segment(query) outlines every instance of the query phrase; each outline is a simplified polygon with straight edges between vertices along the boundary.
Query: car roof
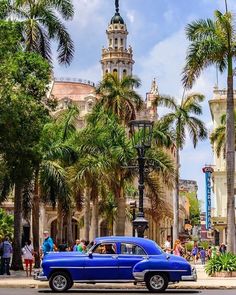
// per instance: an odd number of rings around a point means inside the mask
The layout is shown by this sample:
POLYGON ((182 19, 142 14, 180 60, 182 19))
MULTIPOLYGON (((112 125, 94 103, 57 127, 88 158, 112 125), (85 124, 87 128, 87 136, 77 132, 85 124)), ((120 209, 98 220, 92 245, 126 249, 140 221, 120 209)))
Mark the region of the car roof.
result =
POLYGON ((136 237, 122 236, 106 236, 104 237, 100 237, 95 239, 96 244, 97 243, 106 242, 118 242, 123 243, 121 242, 128 243, 134 243, 139 245, 144 248, 148 255, 155 255, 160 254, 162 253, 160 249, 158 247, 156 243, 152 240, 145 238, 136 237))

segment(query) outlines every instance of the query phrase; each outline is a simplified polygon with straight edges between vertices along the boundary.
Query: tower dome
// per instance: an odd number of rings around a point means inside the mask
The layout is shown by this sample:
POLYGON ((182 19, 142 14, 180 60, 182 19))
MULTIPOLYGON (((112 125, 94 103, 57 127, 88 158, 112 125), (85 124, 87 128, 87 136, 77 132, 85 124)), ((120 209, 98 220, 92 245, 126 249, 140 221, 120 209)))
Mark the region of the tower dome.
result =
POLYGON ((119 12, 116 12, 114 16, 112 18, 110 23, 113 24, 124 24, 124 20, 123 19, 120 15, 119 12))
POLYGON ((128 32, 124 21, 119 12, 119 0, 115 0, 115 5, 116 9, 115 13, 110 22, 106 31, 108 44, 107 48, 102 48, 102 56, 101 60, 103 77, 104 76, 109 73, 116 73, 120 79, 126 75, 132 75, 132 68, 134 63, 133 56, 133 51, 131 46, 127 47, 127 38, 128 32))

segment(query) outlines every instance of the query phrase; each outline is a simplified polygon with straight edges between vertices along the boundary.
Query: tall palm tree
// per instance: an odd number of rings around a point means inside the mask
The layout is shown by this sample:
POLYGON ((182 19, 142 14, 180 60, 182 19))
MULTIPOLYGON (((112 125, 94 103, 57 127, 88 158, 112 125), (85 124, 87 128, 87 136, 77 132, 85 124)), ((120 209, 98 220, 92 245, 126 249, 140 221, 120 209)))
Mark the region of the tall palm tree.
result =
POLYGON ((173 211, 174 215, 173 234, 173 240, 178 239, 179 225, 179 179, 180 157, 180 152, 183 148, 186 140, 186 132, 188 131, 193 143, 194 147, 195 148, 199 139, 202 140, 206 138, 207 134, 206 129, 202 121, 193 115, 198 115, 202 114, 202 109, 200 103, 204 100, 204 96, 200 94, 190 94, 183 98, 180 105, 173 98, 169 97, 165 97, 157 96, 155 103, 158 105, 163 105, 172 109, 173 111, 164 115, 162 119, 165 123, 173 128, 175 137, 176 155, 176 164, 175 187, 175 194, 173 200, 173 211))
POLYGON ((104 78, 99 84, 96 90, 96 92, 100 97, 99 101, 99 105, 103 106, 105 110, 109 110, 118 117, 120 123, 126 125, 130 120, 134 120, 136 117, 136 112, 140 110, 143 103, 141 98, 134 89, 140 87, 141 83, 139 79, 131 76, 124 76, 121 80, 115 72, 114 74, 107 74, 104 78))
MULTIPOLYGON (((65 169, 66 166, 74 162, 77 157, 72 145, 67 142, 73 135, 75 131, 75 119, 79 112, 77 108, 71 105, 62 115, 51 122, 45 125, 41 137, 38 147, 38 156, 34 164, 34 185, 32 205, 32 220, 33 242, 35 253, 35 261, 36 267, 40 267, 39 244, 39 215, 40 203, 43 199, 55 206, 56 202, 61 203, 58 207, 66 209, 67 213, 70 211, 70 192, 65 169)), ((58 209, 60 217, 63 214, 58 209)), ((62 229, 57 231, 61 234, 62 229)), ((68 232, 70 232, 70 228, 68 228, 68 232)))
POLYGON ((68 20, 72 19, 74 14, 73 5, 71 0, 33 0, 35 1, 27 0, 11 0, 8 5, 8 16, 15 18, 22 23, 22 32, 26 50, 39 53, 43 57, 52 63, 51 41, 55 41, 58 42, 57 53, 58 51, 58 60, 60 64, 70 64, 74 51, 74 46, 69 34, 61 20, 61 19, 68 20))
POLYGON ((186 31, 190 44, 186 59, 186 64, 183 71, 183 83, 186 88, 191 88, 194 83, 204 69, 211 65, 215 64, 221 73, 222 72, 227 71, 227 79, 226 124, 226 168, 227 190, 227 245, 229 251, 235 251, 235 212, 234 189, 235 157, 235 147, 234 112, 233 81, 233 60, 236 56, 235 37, 235 32, 236 28, 234 22, 232 13, 228 12, 226 6, 226 13, 223 14, 219 11, 215 11, 215 19, 202 19, 193 22, 187 26, 186 31))

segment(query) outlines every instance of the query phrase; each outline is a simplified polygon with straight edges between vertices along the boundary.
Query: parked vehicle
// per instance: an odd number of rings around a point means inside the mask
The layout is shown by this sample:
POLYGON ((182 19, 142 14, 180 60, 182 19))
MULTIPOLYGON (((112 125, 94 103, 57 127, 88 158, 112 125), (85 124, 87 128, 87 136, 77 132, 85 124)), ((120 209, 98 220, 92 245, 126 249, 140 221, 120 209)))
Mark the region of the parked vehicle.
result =
POLYGON ((80 254, 76 252, 63 252, 57 253, 55 252, 47 254, 43 260, 42 265, 43 270, 35 276, 35 279, 49 281, 49 285, 52 290, 58 292, 63 292, 71 288, 74 282, 83 283, 104 283, 145 282, 148 289, 152 292, 160 292, 165 290, 170 282, 189 281, 197 281, 196 271, 184 258, 165 253, 154 241, 143 238, 113 236, 115 237, 103 237, 95 239, 94 244, 85 254, 80 254))

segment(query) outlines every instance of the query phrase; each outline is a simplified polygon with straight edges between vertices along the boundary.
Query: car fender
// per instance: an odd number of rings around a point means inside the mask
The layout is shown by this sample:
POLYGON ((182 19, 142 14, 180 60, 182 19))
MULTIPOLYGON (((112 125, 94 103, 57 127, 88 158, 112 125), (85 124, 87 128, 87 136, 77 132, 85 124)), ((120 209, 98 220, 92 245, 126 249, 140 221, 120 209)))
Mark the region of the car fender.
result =
POLYGON ((136 264, 133 269, 133 275, 136 280, 140 281, 144 281, 145 277, 148 273, 153 272, 165 273, 168 277, 169 281, 175 282, 181 280, 181 276, 189 274, 190 271, 191 273, 191 266, 187 262, 173 258, 165 255, 157 255, 159 256, 151 257, 149 258, 141 261, 136 264))

